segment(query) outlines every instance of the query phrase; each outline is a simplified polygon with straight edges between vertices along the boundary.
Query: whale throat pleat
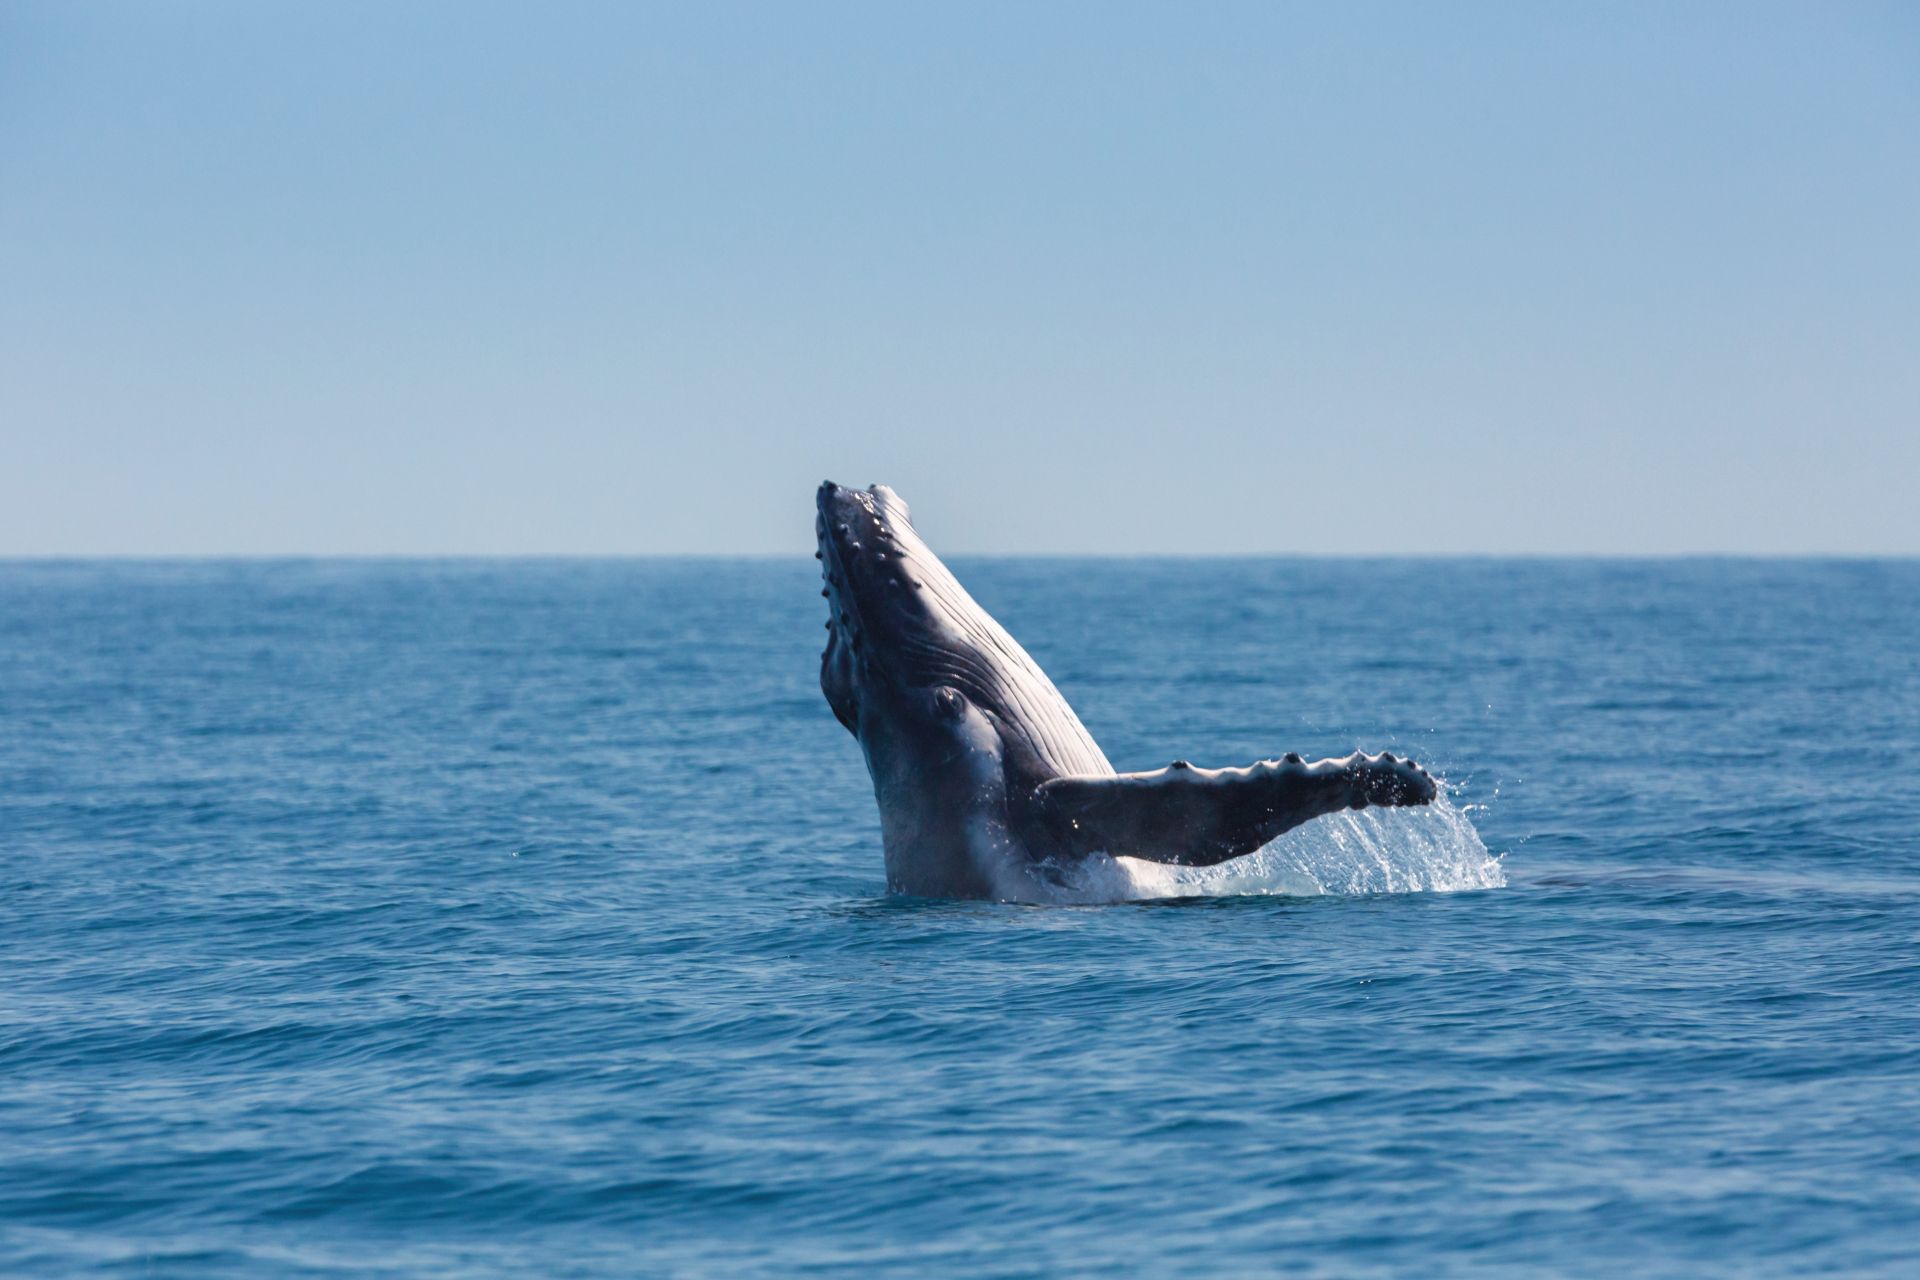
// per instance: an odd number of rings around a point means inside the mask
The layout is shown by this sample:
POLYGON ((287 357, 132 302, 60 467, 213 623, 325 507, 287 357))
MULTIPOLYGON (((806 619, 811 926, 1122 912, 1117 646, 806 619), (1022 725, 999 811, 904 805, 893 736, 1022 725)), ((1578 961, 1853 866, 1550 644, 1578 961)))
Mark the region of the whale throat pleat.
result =
POLYGON ((1066 700, 1025 650, 978 604, 931 553, 921 567, 924 585, 940 606, 944 616, 963 631, 983 653, 993 656, 992 686, 1015 713, 1012 722, 1001 726, 1002 732, 1022 739, 1032 754, 1050 764, 1059 774, 1112 775, 1111 764, 1066 700))

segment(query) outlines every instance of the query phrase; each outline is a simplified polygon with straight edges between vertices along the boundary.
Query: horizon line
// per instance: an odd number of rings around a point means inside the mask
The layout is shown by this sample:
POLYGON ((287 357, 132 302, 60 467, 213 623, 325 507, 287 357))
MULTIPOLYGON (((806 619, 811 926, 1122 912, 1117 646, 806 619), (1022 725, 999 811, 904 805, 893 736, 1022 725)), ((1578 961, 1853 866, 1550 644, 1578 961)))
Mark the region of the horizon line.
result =
MULTIPOLYGON (((1600 551, 1566 550, 1542 551, 1339 551, 981 551, 959 550, 942 553, 945 559, 1062 561, 1223 560, 1377 560, 1682 561, 1687 560, 1842 561, 1920 560, 1920 551, 1764 551, 1718 550, 1600 551)), ((322 551, 218 552, 88 552, 0 553, 0 564, 11 565, 111 562, 130 564, 337 561, 395 562, 408 561, 612 561, 641 560, 780 561, 812 558, 811 553, 778 551, 322 551)))

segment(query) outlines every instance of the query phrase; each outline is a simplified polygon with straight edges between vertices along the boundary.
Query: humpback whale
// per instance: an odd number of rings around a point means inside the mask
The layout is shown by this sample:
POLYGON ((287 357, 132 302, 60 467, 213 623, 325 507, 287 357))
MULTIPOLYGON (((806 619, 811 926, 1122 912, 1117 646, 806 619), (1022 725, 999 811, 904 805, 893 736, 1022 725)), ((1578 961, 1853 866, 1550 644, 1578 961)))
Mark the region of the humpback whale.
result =
POLYGON ((829 617, 819 680, 832 713, 860 742, 878 801, 889 889, 916 896, 1024 900, 1072 864, 1099 853, 1188 866, 1213 865, 1254 851, 1283 832, 1326 814, 1373 805, 1421 805, 1436 797, 1435 780, 1414 761, 1385 752, 1307 762, 1296 752, 1236 768, 1199 768, 1182 759, 1154 771, 1119 774, 1054 685, 1028 654, 967 592, 915 531, 905 502, 884 484, 856 490, 825 481, 817 492, 816 532, 829 617))

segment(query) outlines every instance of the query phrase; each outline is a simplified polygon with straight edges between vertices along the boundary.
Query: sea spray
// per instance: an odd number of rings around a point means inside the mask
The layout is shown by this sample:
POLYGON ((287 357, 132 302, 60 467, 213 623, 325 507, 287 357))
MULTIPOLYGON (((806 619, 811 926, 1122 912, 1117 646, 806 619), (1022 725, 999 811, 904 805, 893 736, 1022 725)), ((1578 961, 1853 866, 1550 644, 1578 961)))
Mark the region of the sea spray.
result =
POLYGON ((1292 830, 1250 854, 1212 867, 1181 867, 1134 859, 1097 856, 1065 870, 1037 896, 1038 900, 1080 904, 1183 897, 1355 895, 1412 892, 1450 892, 1503 887, 1507 882, 1499 860, 1487 850, 1465 811, 1451 804, 1444 791, 1432 805, 1416 808, 1349 811, 1320 818, 1292 830))

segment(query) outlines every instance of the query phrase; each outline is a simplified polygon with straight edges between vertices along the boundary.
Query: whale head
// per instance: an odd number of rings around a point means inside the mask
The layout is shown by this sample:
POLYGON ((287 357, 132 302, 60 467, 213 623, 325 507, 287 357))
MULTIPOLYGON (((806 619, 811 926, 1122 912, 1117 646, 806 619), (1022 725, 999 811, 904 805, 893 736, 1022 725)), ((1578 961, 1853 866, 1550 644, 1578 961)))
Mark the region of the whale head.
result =
POLYGON ((866 743, 879 722, 930 711, 936 720, 953 721, 957 698, 987 717, 1005 743, 1011 766, 1042 778, 1067 773, 1111 773, 1104 755, 1038 665, 968 594, 915 530, 907 504, 890 487, 848 488, 826 480, 817 491, 816 535, 829 614, 820 685, 837 719, 866 743))

